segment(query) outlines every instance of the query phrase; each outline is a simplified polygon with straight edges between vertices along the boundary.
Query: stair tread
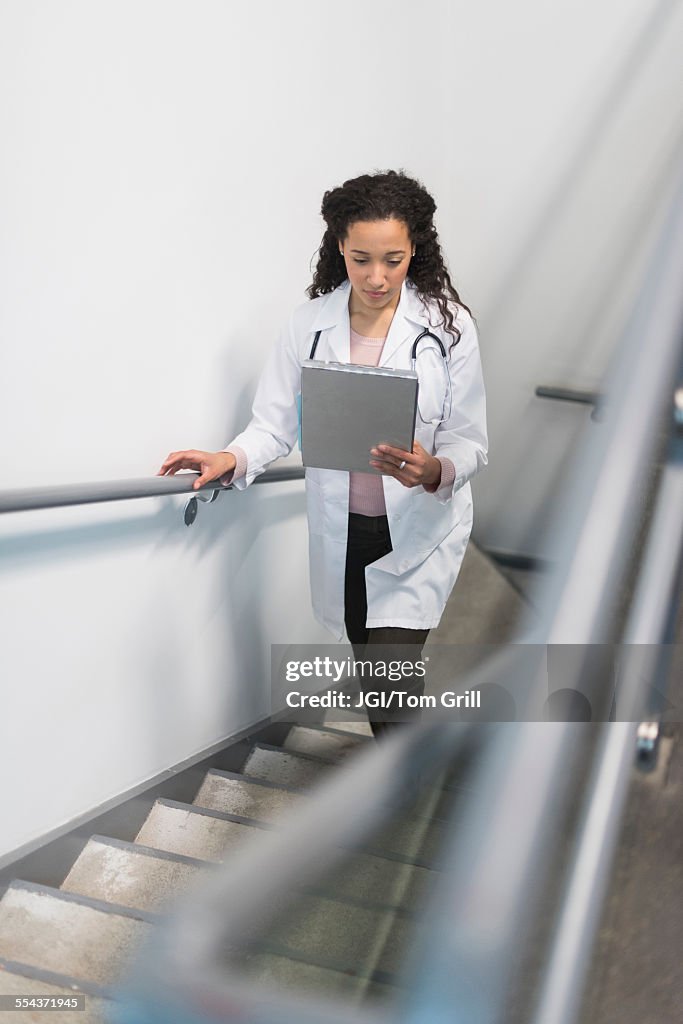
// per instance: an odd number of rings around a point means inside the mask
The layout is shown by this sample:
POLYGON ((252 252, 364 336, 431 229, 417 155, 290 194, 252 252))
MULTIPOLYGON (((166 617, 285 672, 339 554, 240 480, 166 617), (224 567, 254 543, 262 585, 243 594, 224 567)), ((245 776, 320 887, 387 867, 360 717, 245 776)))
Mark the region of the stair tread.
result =
MULTIPOLYGON (((278 823, 288 814, 293 812, 310 798, 306 793, 277 788, 272 789, 261 780, 237 776, 229 778, 209 772, 206 777, 194 801, 195 805, 254 818, 266 822, 278 823)), ((438 820, 430 821, 425 818, 405 817, 391 822, 368 840, 367 847, 400 855, 429 864, 436 863, 443 832, 443 823, 438 820)))
POLYGON ((61 886, 63 891, 79 893, 122 905, 144 909, 159 913, 164 912, 171 901, 191 883, 202 866, 201 862, 196 864, 173 858, 152 856, 132 843, 111 843, 97 837, 91 837, 61 886))
POLYGON ((423 908, 436 874, 425 866, 404 864, 400 861, 390 860, 376 854, 357 852, 346 857, 332 875, 315 884, 323 885, 331 894, 342 899, 346 897, 380 903, 409 910, 419 910, 423 908))
POLYGON ((150 933, 153 924, 130 914, 123 914, 117 907, 108 911, 76 900, 69 894, 44 886, 15 882, 9 886, 0 902, 0 956, 49 970, 105 985, 111 984, 119 978, 135 949, 150 933))
POLYGON ((283 746, 287 751, 298 753, 308 753, 326 758, 341 758, 349 756, 366 746, 368 742, 364 737, 350 733, 343 734, 332 730, 302 726, 293 726, 285 739, 283 746))
POLYGON ((295 811, 307 798, 306 794, 280 787, 274 788, 258 780, 244 776, 231 778, 208 772, 193 802, 197 806, 273 822, 279 821, 282 815, 295 811))
POLYGON ((229 852, 240 848, 254 833, 258 827, 257 823, 249 824, 232 820, 224 816, 219 812, 193 805, 185 805, 169 801, 156 800, 136 837, 135 842, 161 850, 193 857, 206 861, 220 861, 229 852))
POLYGON ((364 1000, 367 996, 385 1001, 394 996, 394 990, 388 985, 356 975, 270 952, 257 952, 248 957, 245 963, 246 971, 260 980, 302 993, 318 993, 328 997, 342 997, 347 1004, 364 1000))
POLYGON ((329 709, 326 713, 322 724, 328 728, 332 728, 336 730, 366 737, 372 740, 373 736, 371 727, 367 718, 361 717, 353 720, 339 721, 336 720, 339 713, 339 709, 329 709))
POLYGON ((274 945, 287 955, 291 952, 301 958, 321 961, 336 970, 348 972, 360 971, 383 972, 391 975, 398 971, 409 940, 415 929, 415 919, 390 908, 383 910, 345 902, 321 895, 299 894, 280 922, 269 925, 265 949, 274 945))
POLYGON ((264 744, 255 744, 247 758, 243 770, 244 775, 266 779, 292 786, 312 786, 326 773, 335 767, 335 761, 308 754, 294 752, 264 744))
MULTIPOLYGON (((0 902, 0 957, 24 962, 43 976, 33 979, 38 984, 60 988, 59 982, 45 975, 72 977, 102 988, 118 983, 136 949, 149 935, 155 919, 209 862, 219 861, 307 799, 306 789, 350 753, 372 742, 363 723, 348 731, 326 726, 294 726, 284 747, 255 743, 247 759, 242 777, 226 772, 208 773, 192 805, 166 800, 157 800, 133 843, 92 836, 69 872, 60 891, 21 882, 11 885, 0 902)), ((325 977, 354 991, 381 991, 389 974, 396 970, 410 927, 401 909, 417 912, 434 875, 428 867, 400 862, 404 847, 346 854, 332 876, 318 880, 320 891, 299 894, 297 910, 282 932, 284 955, 277 949, 258 954, 273 974, 325 977), (368 977, 365 947, 376 952, 377 961, 368 977), (365 901, 385 906, 364 906, 365 901), (334 917, 329 913, 334 900, 334 917)), ((414 824, 402 820, 384 831, 384 838, 404 844, 414 838, 414 824)), ((73 1020, 88 1020, 81 1010, 73 1020)))
MULTIPOLYGON (((213 862, 221 862, 229 854, 254 837, 259 828, 257 824, 237 823, 188 805, 170 806, 157 801, 135 840, 148 846, 213 862)), ((353 852, 344 855, 343 862, 332 878, 323 882, 330 893, 342 898, 346 895, 394 906, 405 905, 407 909, 414 909, 422 904, 423 896, 432 881, 433 872, 426 866, 409 864, 377 853, 353 852)))
MULTIPOLYGON (((55 1019, 64 1024, 107 1024, 111 1001, 88 992, 82 993, 70 983, 70 979, 64 978, 55 973, 52 980, 46 980, 52 972, 42 972, 44 977, 36 977, 36 969, 28 965, 8 961, 0 964, 0 991, 7 996, 26 996, 66 998, 76 995, 84 995, 85 1005, 83 1010, 57 1010, 49 1012, 57 1014, 55 1019)), ((11 1024, 43 1024, 47 1010, 35 1008, 12 1010, 11 1024)))

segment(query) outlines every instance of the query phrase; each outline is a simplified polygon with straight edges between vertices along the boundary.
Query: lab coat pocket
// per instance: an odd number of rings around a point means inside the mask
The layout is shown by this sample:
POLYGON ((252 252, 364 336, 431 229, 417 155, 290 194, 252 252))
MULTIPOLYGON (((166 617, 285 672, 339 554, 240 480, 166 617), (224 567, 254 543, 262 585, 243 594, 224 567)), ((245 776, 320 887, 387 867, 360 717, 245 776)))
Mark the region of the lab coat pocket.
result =
POLYGON ((411 521, 413 542, 417 551, 428 554, 436 548, 450 532, 461 520, 466 509, 462 501, 453 501, 447 504, 439 503, 433 495, 426 492, 420 488, 415 490, 411 521))

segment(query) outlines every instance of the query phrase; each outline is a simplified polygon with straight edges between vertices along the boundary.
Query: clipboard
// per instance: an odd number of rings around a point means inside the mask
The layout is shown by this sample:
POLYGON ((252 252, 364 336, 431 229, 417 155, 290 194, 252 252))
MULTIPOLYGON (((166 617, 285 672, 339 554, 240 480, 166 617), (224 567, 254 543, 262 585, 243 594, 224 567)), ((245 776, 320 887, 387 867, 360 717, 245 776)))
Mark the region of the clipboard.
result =
POLYGON ((362 472, 382 475, 381 471, 369 465, 371 448, 383 443, 411 451, 413 446, 417 405, 418 379, 416 371, 312 360, 302 362, 301 417, 301 444, 303 464, 307 467, 362 472))

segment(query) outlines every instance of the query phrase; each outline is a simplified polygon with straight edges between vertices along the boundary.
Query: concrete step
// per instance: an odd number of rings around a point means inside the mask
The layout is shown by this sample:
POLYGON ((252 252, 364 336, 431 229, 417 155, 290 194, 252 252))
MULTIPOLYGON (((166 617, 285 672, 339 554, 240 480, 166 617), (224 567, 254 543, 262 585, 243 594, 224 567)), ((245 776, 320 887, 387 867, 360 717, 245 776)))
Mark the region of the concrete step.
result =
MULTIPOLYGON (((283 748, 261 743, 256 743, 247 758, 242 771, 245 776, 291 788, 305 789, 314 785, 321 780, 322 774, 340 767, 344 767, 346 763, 345 759, 298 753, 283 748)), ((437 788, 446 795, 463 789, 459 775, 462 769, 456 767, 449 771, 443 781, 439 782, 437 788)), ((426 792, 432 787, 427 780, 424 788, 426 792)), ((420 801, 422 797, 417 792, 417 796, 420 801)))
POLYGON ((292 787, 309 787, 319 781, 323 775, 334 768, 334 762, 312 755, 291 752, 268 744, 256 743, 248 756, 243 767, 243 775, 258 778, 292 787))
MULTIPOLYGON (((330 770, 337 763, 329 758, 289 751, 263 744, 256 744, 244 765, 244 775, 296 788, 304 788, 318 782, 321 772, 330 770)), ((435 821, 426 829, 419 822, 413 830, 407 823, 398 823, 394 832, 388 827, 385 840, 377 840, 382 849, 397 846, 412 860, 419 860, 430 865, 437 855, 442 826, 439 821, 435 821), (424 853, 418 856, 418 849, 424 843, 424 853)), ((451 800, 450 791, 445 791, 432 801, 436 817, 441 818, 441 812, 451 800)), ((376 846, 373 839, 366 844, 371 847, 376 846)), ((419 815, 419 810, 413 806, 412 811, 419 815)))
POLYGON ((207 861, 220 861, 232 851, 239 850, 258 828, 267 826, 258 822, 184 803, 159 798, 153 806, 146 820, 136 837, 135 842, 152 848, 207 861))
POLYGON ((296 902, 287 911, 282 920, 269 927, 264 951, 292 957, 351 975, 357 972, 364 972, 376 977, 378 972, 390 979, 400 970, 401 962, 416 927, 416 917, 396 909, 363 905, 359 902, 339 901, 323 895, 304 894, 297 897, 296 902))
MULTIPOLYGON (((321 727, 295 727, 291 743, 306 748, 309 753, 256 744, 244 768, 254 776, 222 772, 209 772, 193 805, 158 799, 133 843, 92 836, 59 890, 24 882, 13 882, 0 903, 0 956, 38 973, 40 984, 58 984, 54 978, 76 979, 73 984, 105 987, 116 982, 173 897, 185 889, 208 862, 219 861, 290 812, 307 797, 296 786, 310 786, 335 766, 335 760, 369 742, 360 735, 321 727), (310 754, 315 747, 324 757, 310 754)), ((261 963, 273 977, 325 978, 333 986, 380 994, 396 968, 406 935, 406 912, 420 910, 435 875, 426 865, 405 862, 416 858, 415 834, 433 826, 403 820, 384 830, 382 850, 348 853, 332 875, 309 881, 317 888, 300 893, 293 917, 284 917, 280 945, 260 951, 261 963)), ((75 1022, 86 1019, 79 1010, 75 1022)))
MULTIPOLYGON (((263 822, 276 823, 295 811, 308 798, 305 792, 287 788, 261 780, 247 778, 238 774, 210 769, 194 801, 194 805, 213 809, 220 812, 252 818, 263 822)), ((410 814, 391 822, 368 839, 368 846, 375 850, 397 854, 430 866, 436 866, 444 827, 443 822, 410 814)))
POLYGON ((0 956, 45 970, 57 972, 102 985, 110 985, 119 979, 139 944, 147 939, 157 918, 145 912, 70 894, 50 887, 22 881, 13 881, 0 902, 0 956))
POLYGON ((390 822, 368 838, 366 846, 374 851, 394 853, 412 861, 434 869, 439 869, 442 864, 442 855, 443 841, 446 835, 444 822, 438 819, 431 820, 425 817, 413 816, 415 817, 402 817, 390 822))
MULTIPOLYGON (((158 912, 163 911, 174 896, 180 895, 205 865, 203 861, 103 837, 93 837, 65 881, 72 888, 77 885, 79 893, 97 899, 103 898, 122 906, 158 912)), ((293 909, 294 924, 286 917, 278 940, 299 958, 314 954, 326 969, 334 961, 331 969, 349 972, 353 966, 368 965, 369 951, 375 949, 387 930, 387 915, 397 919, 398 935, 404 932, 406 915, 394 908, 361 905, 352 897, 347 886, 347 897, 345 901, 329 898, 322 890, 298 896, 293 909), (305 928, 309 931, 312 945, 302 941, 305 928), (361 960, 351 960, 344 942, 361 960), (329 942, 325 929, 330 931, 329 942)), ((373 969, 394 970, 383 960, 373 964, 373 969)), ((393 932, 391 942, 385 943, 388 957, 396 947, 393 932)), ((393 863, 389 868, 396 886, 401 882, 393 863)), ((368 869, 368 860, 355 861, 356 869, 368 869)), ((370 870, 375 869, 375 862, 370 861, 370 870)))
POLYGON ((284 741, 283 748, 290 752, 309 754, 329 759, 336 759, 345 757, 366 747, 369 741, 363 735, 341 731, 330 727, 294 725, 284 741))
POLYGON ((206 866, 204 861, 103 836, 93 836, 87 843, 61 886, 62 890, 133 908, 137 908, 163 914, 172 900, 189 886, 202 868, 206 866))
POLYGON ((246 777, 240 774, 210 768, 193 802, 194 805, 222 812, 272 823, 276 823, 301 806, 307 799, 305 792, 260 779, 246 777))
POLYGON ((337 731, 347 732, 373 739, 373 734, 369 722, 365 716, 346 721, 336 721, 335 718, 339 713, 338 709, 329 709, 325 714, 322 724, 326 727, 333 728, 337 731))
POLYGON ((102 986, 84 985, 81 981, 59 973, 43 970, 15 961, 0 958, 0 993, 6 996, 28 996, 58 999, 67 999, 78 995, 85 1001, 84 1010, 47 1010, 43 1008, 25 1008, 3 1012, 0 1016, 15 1024, 44 1024, 46 1019, 65 1024, 108 1024, 112 1003, 102 986))
MULTIPOLYGON (((260 828, 268 827, 266 823, 242 819, 216 811, 166 800, 157 800, 135 841, 150 847, 213 862, 219 862, 252 838, 260 828)), ((407 863, 397 855, 355 852, 346 854, 332 875, 310 880, 312 884, 319 885, 330 895, 340 899, 360 899, 413 910, 422 907, 435 873, 423 865, 407 863)))
POLYGON ((361 972, 350 973, 331 969, 309 961, 295 959, 291 956, 278 955, 273 953, 258 952, 248 956, 244 963, 244 970, 250 976, 260 981, 293 991, 298 994, 321 995, 328 999, 340 999, 347 1005, 356 1005, 367 1000, 381 1000, 385 1003, 396 997, 396 989, 361 972))
POLYGON ((422 911, 438 873, 422 865, 409 864, 389 856, 373 853, 355 852, 346 856, 340 864, 327 876, 312 882, 324 889, 326 893, 339 899, 353 899, 368 903, 375 902, 412 911, 422 911))

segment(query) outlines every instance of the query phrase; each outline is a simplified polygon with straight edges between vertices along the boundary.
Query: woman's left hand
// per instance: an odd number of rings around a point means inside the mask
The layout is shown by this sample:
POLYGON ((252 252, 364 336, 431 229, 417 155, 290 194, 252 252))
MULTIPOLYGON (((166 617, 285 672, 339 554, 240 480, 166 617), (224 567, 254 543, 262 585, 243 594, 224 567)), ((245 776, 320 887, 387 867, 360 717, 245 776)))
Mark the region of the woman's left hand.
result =
POLYGON ((415 441, 412 452, 382 444, 370 450, 375 459, 370 461, 370 465, 380 470, 383 474, 393 476, 402 484, 407 487, 412 487, 426 484, 432 486, 439 483, 441 476, 441 462, 425 450, 418 441, 415 441))

